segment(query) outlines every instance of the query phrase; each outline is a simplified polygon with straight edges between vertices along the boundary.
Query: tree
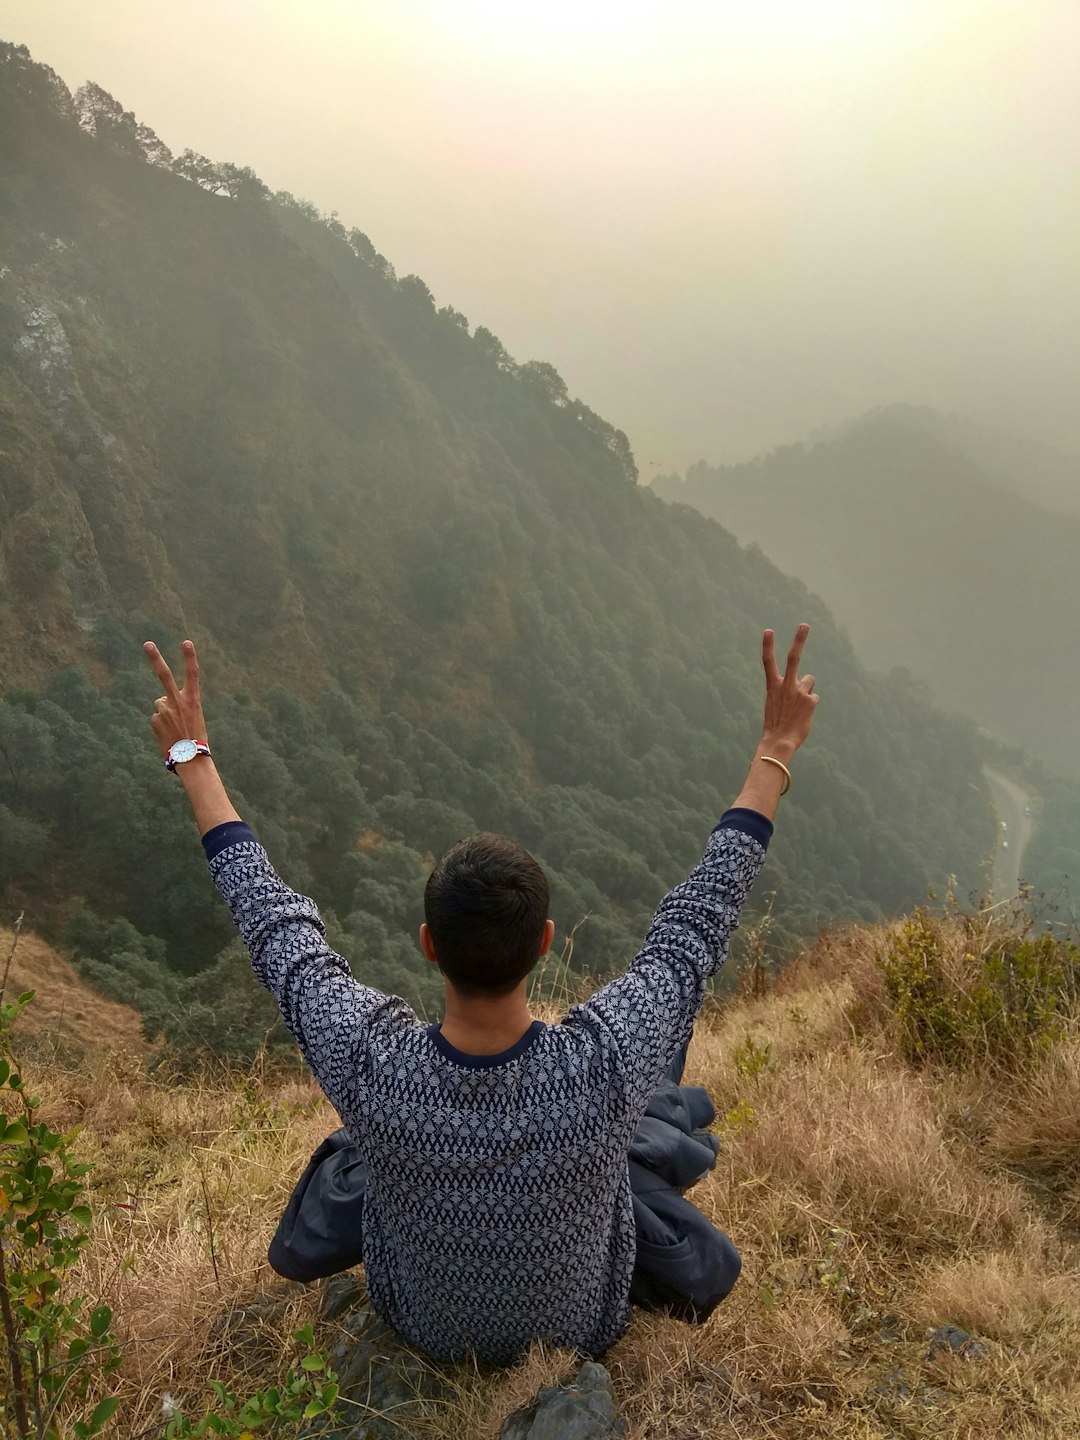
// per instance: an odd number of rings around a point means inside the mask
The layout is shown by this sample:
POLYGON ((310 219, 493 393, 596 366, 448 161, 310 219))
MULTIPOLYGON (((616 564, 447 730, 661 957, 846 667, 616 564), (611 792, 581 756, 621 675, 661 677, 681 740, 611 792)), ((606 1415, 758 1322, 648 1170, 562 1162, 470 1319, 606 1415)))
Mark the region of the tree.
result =
POLYGON ((260 200, 270 194, 269 189, 250 166, 239 167, 228 162, 221 162, 213 167, 217 181, 217 193, 224 193, 233 199, 247 201, 260 200))
POLYGON ((5 86, 27 100, 35 110, 49 112, 66 120, 74 118, 75 114, 73 99, 66 85, 51 68, 33 60, 26 46, 0 41, 0 75, 5 86))
POLYGON ((270 194, 269 189, 250 167, 239 167, 229 162, 214 162, 204 155, 186 148, 179 157, 172 162, 172 168, 175 173, 213 194, 223 194, 235 200, 260 200, 270 194))
POLYGON ((214 194, 218 188, 218 180, 214 163, 206 156, 187 148, 173 162, 172 168, 174 173, 214 194))
POLYGON ((500 340, 487 327, 478 326, 473 335, 473 342, 485 360, 501 372, 511 374, 516 373, 518 369, 517 364, 507 351, 500 340))
POLYGON ((34 874, 44 858, 49 844, 49 833, 44 826, 29 818, 14 813, 0 802, 0 884, 34 874))
POLYGON ((169 170, 172 166, 173 156, 170 149, 149 126, 139 122, 136 127, 136 137, 143 156, 147 163, 169 170))
POLYGON ((74 100, 76 118, 80 127, 115 151, 137 158, 145 158, 138 136, 138 126, 133 112, 125 110, 115 98, 101 87, 89 81, 77 91, 74 100))
POLYGON ((520 378, 544 396, 550 404, 560 408, 566 407, 569 403, 568 389, 566 383, 554 366, 547 362, 533 360, 525 363, 519 369, 520 378))

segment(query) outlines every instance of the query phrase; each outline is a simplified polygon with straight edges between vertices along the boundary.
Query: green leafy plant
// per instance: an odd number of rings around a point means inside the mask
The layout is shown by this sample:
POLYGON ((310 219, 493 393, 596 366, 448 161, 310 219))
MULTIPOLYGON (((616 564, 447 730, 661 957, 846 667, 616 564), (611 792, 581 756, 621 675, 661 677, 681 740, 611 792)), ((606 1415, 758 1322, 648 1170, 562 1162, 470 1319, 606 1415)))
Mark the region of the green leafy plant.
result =
POLYGON ((89 1167, 74 1161, 72 1133, 62 1134, 37 1117, 39 1101, 25 1092, 22 1073, 10 1043, 12 1025, 34 996, 32 990, 0 1006, 0 1089, 5 1103, 0 1111, 0 1317, 4 1341, 0 1370, 0 1421, 16 1440, 87 1440, 101 1431, 115 1412, 119 1400, 110 1394, 90 1402, 104 1378, 118 1367, 121 1355, 112 1334, 112 1310, 105 1304, 91 1306, 83 1295, 70 1297, 65 1282, 90 1238, 91 1212, 85 1201, 82 1179, 89 1167))
POLYGON ((173 1414, 165 1430, 166 1440, 183 1440, 206 1435, 237 1437, 241 1440, 263 1426, 297 1425, 302 1421, 332 1415, 337 1404, 339 1391, 338 1378, 323 1355, 312 1349, 314 1342, 313 1328, 310 1324, 294 1332, 294 1338, 307 1352, 288 1373, 280 1386, 272 1386, 243 1398, 220 1381, 211 1381, 210 1386, 217 1404, 198 1417, 189 1417, 178 1411, 173 1414))
POLYGON ((735 1048, 732 1055, 733 1062, 740 1075, 748 1079, 756 1077, 772 1065, 772 1047, 770 1043, 759 1045, 750 1034, 747 1034, 742 1043, 735 1048))
POLYGON ((720 1122, 724 1129, 731 1134, 736 1135, 744 1132, 752 1127, 755 1119, 755 1110, 744 1097, 721 1116, 720 1122))
POLYGON ((914 1062, 935 1061, 956 1065, 980 1059, 1010 1067, 1035 1059, 1061 1037, 1066 1016, 1075 1006, 1080 968, 1080 949, 1048 934, 1034 935, 1000 930, 976 916, 945 920, 919 910, 892 933, 878 956, 903 1055, 914 1062))

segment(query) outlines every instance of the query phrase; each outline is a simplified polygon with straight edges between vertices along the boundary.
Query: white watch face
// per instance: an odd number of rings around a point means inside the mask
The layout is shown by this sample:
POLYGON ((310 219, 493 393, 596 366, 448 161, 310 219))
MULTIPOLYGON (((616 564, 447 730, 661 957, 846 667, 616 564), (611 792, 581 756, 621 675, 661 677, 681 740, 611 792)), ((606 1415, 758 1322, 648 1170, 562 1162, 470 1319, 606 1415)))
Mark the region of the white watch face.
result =
POLYGON ((173 744, 169 752, 170 759, 175 763, 185 763, 195 758, 198 752, 196 742, 190 739, 181 739, 173 744))

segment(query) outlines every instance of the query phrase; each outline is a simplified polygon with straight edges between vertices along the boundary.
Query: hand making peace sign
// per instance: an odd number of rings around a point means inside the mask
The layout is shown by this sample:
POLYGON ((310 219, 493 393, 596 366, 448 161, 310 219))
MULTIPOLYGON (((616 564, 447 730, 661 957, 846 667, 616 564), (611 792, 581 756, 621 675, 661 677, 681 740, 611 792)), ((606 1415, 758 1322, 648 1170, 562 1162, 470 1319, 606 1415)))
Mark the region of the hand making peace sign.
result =
POLYGON ((799 678, 798 668, 810 626, 804 623, 798 626, 787 659, 785 673, 781 675, 775 660, 774 631, 766 629, 763 636, 762 656, 766 679, 766 689, 763 737, 772 750, 796 749, 807 739, 820 696, 813 693, 814 677, 811 673, 799 678))
POLYGON ((171 747, 177 740, 186 739, 207 743, 206 726, 201 703, 199 669, 195 646, 191 640, 184 640, 183 645, 185 676, 183 688, 179 688, 167 663, 156 645, 148 640, 143 647, 151 665, 162 684, 165 694, 156 700, 150 724, 163 756, 167 756, 171 747))

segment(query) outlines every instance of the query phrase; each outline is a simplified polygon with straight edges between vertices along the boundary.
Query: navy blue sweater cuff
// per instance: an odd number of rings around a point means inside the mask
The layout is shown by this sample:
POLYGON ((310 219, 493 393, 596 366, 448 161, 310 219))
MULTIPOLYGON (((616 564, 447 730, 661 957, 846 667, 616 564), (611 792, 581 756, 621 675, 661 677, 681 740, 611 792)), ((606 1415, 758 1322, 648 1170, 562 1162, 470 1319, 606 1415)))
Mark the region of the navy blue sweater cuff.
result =
POLYGON ((207 831, 202 838, 207 860, 211 861, 223 850, 234 844, 247 841, 255 842, 256 838, 249 826, 241 821, 229 821, 214 827, 207 831))
POLYGON ((746 834, 759 843, 767 851, 775 827, 770 820, 755 810, 741 807, 735 807, 727 810, 720 819, 716 828, 734 829, 746 834))

